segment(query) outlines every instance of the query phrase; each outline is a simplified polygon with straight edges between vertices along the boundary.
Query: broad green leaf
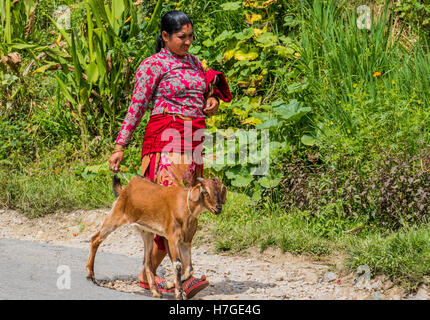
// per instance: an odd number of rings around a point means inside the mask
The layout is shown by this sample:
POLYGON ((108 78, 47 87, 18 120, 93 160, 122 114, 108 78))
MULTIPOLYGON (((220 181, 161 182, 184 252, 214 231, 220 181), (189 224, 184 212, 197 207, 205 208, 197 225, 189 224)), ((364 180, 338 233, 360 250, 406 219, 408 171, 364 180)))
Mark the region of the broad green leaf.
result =
POLYGON ((275 48, 278 54, 285 57, 290 57, 294 54, 295 50, 294 49, 290 47, 280 46, 276 46, 276 48, 275 48))
POLYGON ((253 178, 250 174, 249 176, 236 176, 232 181, 231 179, 231 184, 234 186, 238 187, 242 187, 247 186, 252 182, 253 178))
POLYGON ((284 22, 283 26, 292 27, 293 27, 297 26, 300 22, 300 21, 296 19, 292 16, 288 16, 288 15, 284 17, 284 22))
POLYGON ((214 41, 210 39, 206 39, 206 40, 202 42, 203 45, 207 47, 210 47, 214 45, 214 41))
POLYGON ((277 127, 279 123, 277 119, 272 119, 258 124, 256 125, 256 129, 267 129, 277 127))
POLYGON ((243 32, 237 33, 235 35, 236 39, 240 40, 240 41, 249 39, 253 37, 254 36, 254 32, 253 28, 247 28, 242 31, 243 32))
POLYGON ((247 60, 255 60, 259 56, 258 52, 254 50, 246 52, 242 50, 237 50, 239 51, 235 51, 234 56, 235 59, 238 60, 242 61, 247 60))
POLYGON ((303 135, 301 139, 301 142, 305 145, 310 146, 314 146, 316 143, 316 141, 312 136, 308 135, 303 135))
POLYGON ((236 2, 229 2, 222 4, 221 5, 222 9, 228 11, 232 11, 240 9, 242 5, 242 2, 240 1, 236 2))
POLYGON ((252 196, 252 200, 257 201, 259 201, 261 198, 262 191, 261 190, 257 190, 255 191, 254 191, 252 196))
POLYGON ((14 75, 8 74, 6 73, 4 76, 4 78, 2 82, 2 85, 9 85, 13 83, 14 82, 20 78, 14 75))
POLYGON ((296 99, 292 99, 287 107, 284 104, 278 105, 273 108, 274 113, 280 116, 282 119, 290 121, 296 121, 300 120, 301 117, 311 111, 311 107, 302 107, 300 101, 299 103, 296 99))
POLYGON ((267 32, 258 36, 257 39, 256 39, 260 46, 264 47, 268 47, 276 45, 278 43, 278 39, 276 35, 275 35, 271 32, 267 32))
POLYGON ((86 71, 86 75, 88 76, 88 82, 95 84, 97 82, 99 75, 99 70, 97 65, 95 62, 91 62, 88 66, 88 67, 86 71))
POLYGON ((117 33, 118 33, 120 26, 122 23, 122 16, 125 9, 124 0, 114 0, 116 1, 112 1, 112 17, 113 23, 112 23, 114 31, 117 33))
POLYGON ((235 53, 235 49, 234 49, 224 52, 223 57, 223 62, 227 62, 228 61, 232 59, 230 58, 233 58, 235 53))
POLYGON ((224 30, 221 34, 216 37, 214 41, 216 43, 223 42, 234 37, 235 33, 233 30, 224 30))
POLYGON ((9 46, 7 47, 19 50, 30 49, 34 49, 40 46, 36 44, 18 43, 12 43, 7 45, 9 46))
POLYGON ((259 184, 265 188, 271 188, 275 187, 280 183, 281 179, 282 178, 274 178, 266 176, 264 176, 258 180, 259 184))

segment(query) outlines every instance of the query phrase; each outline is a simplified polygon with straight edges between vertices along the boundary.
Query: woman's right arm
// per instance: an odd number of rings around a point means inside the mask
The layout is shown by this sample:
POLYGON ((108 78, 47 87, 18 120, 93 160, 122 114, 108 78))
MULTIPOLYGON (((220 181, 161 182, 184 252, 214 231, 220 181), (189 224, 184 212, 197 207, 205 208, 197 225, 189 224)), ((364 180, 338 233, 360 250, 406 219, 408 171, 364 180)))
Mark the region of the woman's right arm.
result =
POLYGON ((117 138, 113 153, 109 159, 109 168, 114 172, 118 172, 123 156, 123 151, 128 144, 131 137, 152 99, 154 93, 162 74, 162 66, 160 62, 149 57, 142 62, 136 72, 135 85, 130 105, 117 138))
POLYGON ((160 62, 151 57, 143 61, 140 65, 136 73, 135 85, 130 105, 115 143, 123 146, 127 146, 132 135, 146 110, 151 100, 162 74, 162 66, 160 62))

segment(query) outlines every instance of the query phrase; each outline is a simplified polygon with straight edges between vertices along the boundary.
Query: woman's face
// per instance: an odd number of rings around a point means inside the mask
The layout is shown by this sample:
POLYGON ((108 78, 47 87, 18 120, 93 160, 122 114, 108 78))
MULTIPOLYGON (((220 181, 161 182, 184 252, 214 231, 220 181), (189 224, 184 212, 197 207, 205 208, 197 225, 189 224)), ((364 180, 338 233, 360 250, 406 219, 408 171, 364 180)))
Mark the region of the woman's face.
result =
POLYGON ((162 37, 165 43, 165 48, 174 53, 180 56, 184 56, 186 54, 194 39, 193 34, 193 29, 191 24, 186 24, 182 26, 181 31, 169 35, 166 31, 162 31, 162 37))

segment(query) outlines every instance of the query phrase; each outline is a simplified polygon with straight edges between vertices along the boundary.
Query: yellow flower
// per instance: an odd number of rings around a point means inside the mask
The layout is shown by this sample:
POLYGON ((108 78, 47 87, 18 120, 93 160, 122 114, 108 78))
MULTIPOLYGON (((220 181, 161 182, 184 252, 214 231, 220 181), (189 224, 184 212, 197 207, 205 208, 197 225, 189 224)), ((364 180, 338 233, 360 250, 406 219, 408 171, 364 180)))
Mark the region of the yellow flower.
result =
POLYGON ((150 20, 150 18, 149 17, 145 17, 145 20, 150 20))
POLYGON ((373 77, 377 77, 383 74, 380 72, 375 72, 373 75, 373 77))
POLYGON ((296 57, 300 57, 301 56, 299 52, 295 52, 294 55, 296 57))
POLYGON ((355 82, 352 86, 353 86, 354 89, 355 87, 356 89, 357 85, 355 82))
POLYGON ((125 21, 126 24, 129 20, 130 21, 132 16, 128 17, 125 21))
POLYGON ((347 129, 347 133, 349 134, 350 133, 350 129, 347 129))
POLYGON ((204 60, 203 58, 202 65, 204 68, 204 70, 207 70, 208 68, 207 62, 205 58, 204 60))
POLYGON ((395 84, 395 80, 392 80, 392 84, 395 84))
POLYGON ((330 125, 333 125, 334 124, 332 120, 330 123, 330 125))
POLYGON ((420 98, 417 102, 418 102, 419 105, 420 103, 421 105, 422 101, 420 98))

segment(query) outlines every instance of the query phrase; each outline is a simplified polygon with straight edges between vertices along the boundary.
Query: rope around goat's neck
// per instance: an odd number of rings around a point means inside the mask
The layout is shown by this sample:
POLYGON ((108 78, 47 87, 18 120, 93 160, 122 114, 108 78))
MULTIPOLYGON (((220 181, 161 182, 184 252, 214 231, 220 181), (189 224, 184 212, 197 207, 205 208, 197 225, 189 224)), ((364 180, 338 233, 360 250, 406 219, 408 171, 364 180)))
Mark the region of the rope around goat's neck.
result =
MULTIPOLYGON (((187 206, 189 214, 194 217, 192 214, 189 204, 189 200, 191 191, 193 189, 192 186, 189 190, 188 188, 187 199, 187 206)), ((201 192, 202 188, 200 185, 200 190, 201 192)))
POLYGON ((128 184, 129 182, 129 181, 123 172, 120 172, 120 173, 122 176, 127 182, 128 184))
POLYGON ((188 191, 187 196, 187 206, 189 214, 192 216, 192 213, 189 206, 189 200, 191 189, 191 187, 188 191))

